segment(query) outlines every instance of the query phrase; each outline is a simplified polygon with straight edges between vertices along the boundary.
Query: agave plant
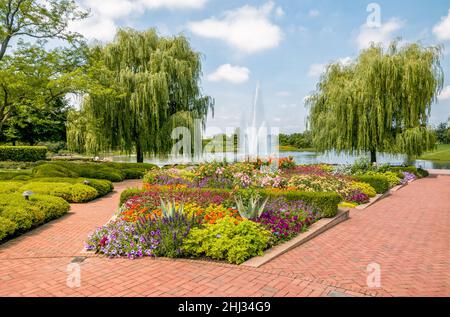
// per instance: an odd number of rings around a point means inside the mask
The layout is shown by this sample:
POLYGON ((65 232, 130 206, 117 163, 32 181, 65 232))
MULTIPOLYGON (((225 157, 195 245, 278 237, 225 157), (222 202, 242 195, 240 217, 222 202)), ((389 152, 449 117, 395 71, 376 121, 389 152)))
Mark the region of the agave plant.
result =
POLYGON ((178 210, 174 200, 173 202, 169 202, 171 201, 165 202, 161 199, 161 208, 164 218, 171 219, 175 218, 177 214, 183 214, 184 209, 184 205, 182 203, 180 204, 178 210))
POLYGON ((269 199, 268 197, 263 201, 261 203, 261 197, 260 199, 259 195, 254 196, 252 195, 249 201, 248 205, 246 205, 243 201, 241 197, 236 197, 235 200, 237 207, 238 210, 241 217, 247 219, 255 219, 261 216, 269 199))

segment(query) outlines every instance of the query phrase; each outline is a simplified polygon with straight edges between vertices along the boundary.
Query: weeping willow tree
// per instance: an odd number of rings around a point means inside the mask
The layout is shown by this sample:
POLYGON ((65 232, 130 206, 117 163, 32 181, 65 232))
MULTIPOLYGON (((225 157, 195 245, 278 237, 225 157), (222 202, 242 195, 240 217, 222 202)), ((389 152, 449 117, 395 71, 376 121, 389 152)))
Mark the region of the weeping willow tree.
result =
POLYGON ((321 151, 335 150, 339 152, 353 153, 370 152, 372 163, 377 161, 376 153, 405 154, 412 156, 418 156, 434 147, 435 135, 427 126, 432 106, 443 87, 444 77, 440 63, 441 47, 423 47, 419 43, 401 47, 394 41, 387 50, 374 45, 362 52, 358 59, 350 65, 333 64, 329 66, 317 86, 316 92, 309 98, 307 103, 310 108, 309 123, 315 148, 321 151))
POLYGON ((204 124, 209 110, 213 110, 214 101, 210 98, 202 95, 199 85, 201 70, 200 54, 192 50, 186 37, 178 36, 169 38, 161 37, 152 29, 142 32, 130 29, 118 30, 115 40, 109 44, 92 48, 90 58, 91 69, 89 75, 92 81, 90 90, 84 99, 82 108, 78 116, 72 115, 68 125, 68 142, 71 147, 91 152, 106 151, 118 149, 127 153, 137 152, 137 162, 142 162, 145 154, 165 154, 170 152, 174 142, 171 137, 172 130, 177 127, 185 127, 192 131, 195 119, 200 119, 204 124))

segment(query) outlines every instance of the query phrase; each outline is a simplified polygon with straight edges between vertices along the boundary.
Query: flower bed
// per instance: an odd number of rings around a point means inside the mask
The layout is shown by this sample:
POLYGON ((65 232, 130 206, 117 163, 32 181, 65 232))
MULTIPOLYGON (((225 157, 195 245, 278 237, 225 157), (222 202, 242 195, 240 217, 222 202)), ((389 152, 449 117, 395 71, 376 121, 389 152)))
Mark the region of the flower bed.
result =
POLYGON ((207 258, 239 264, 255 256, 261 255, 270 247, 291 240, 321 218, 336 216, 340 202, 353 206, 366 203, 381 190, 411 180, 415 175, 409 172, 368 170, 363 173, 347 174, 326 165, 304 166, 293 166, 290 160, 280 160, 275 167, 286 167, 274 170, 271 162, 240 163, 229 165, 218 163, 203 164, 197 167, 156 169, 146 173, 143 190, 131 189, 122 192, 121 205, 115 220, 97 230, 87 239, 86 248, 111 257, 124 256, 130 258, 150 256, 207 258))

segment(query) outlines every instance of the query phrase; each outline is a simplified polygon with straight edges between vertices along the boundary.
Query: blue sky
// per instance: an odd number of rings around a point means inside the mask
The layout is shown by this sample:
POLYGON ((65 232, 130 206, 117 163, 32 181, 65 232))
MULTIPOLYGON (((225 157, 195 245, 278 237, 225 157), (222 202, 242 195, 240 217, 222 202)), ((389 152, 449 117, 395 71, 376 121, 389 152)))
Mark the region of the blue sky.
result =
POLYGON ((215 119, 209 118, 208 125, 222 128, 239 125, 241 113, 249 111, 257 81, 260 81, 266 110, 266 118, 272 126, 280 127, 282 132, 290 133, 304 130, 307 113, 303 101, 313 90, 326 63, 337 61, 347 63, 372 41, 387 43, 391 40, 400 37, 406 42, 420 41, 425 44, 442 44, 446 47, 442 63, 446 76, 445 88, 441 95, 439 103, 433 106, 431 122, 435 124, 446 120, 450 113, 450 33, 450 0, 419 1, 415 0, 378 1, 346 0, 306 0, 248 1, 226 0, 77 0, 83 8, 91 8, 92 18, 70 26, 89 38, 107 41, 112 40, 116 28, 125 26, 140 29, 156 27, 162 35, 183 34, 189 38, 194 49, 203 54, 203 75, 202 85, 204 93, 216 98, 215 119))

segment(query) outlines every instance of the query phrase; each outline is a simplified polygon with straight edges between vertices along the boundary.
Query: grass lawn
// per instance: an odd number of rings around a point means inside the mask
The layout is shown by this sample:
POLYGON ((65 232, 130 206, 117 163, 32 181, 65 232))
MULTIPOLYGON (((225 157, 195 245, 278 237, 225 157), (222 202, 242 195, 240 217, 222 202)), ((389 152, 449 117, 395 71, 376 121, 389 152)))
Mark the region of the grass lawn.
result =
POLYGON ((440 144, 435 151, 426 153, 422 156, 419 158, 423 160, 444 161, 449 161, 450 163, 450 144, 440 144))
POLYGON ((315 152, 315 149, 313 148, 297 148, 293 146, 286 146, 280 145, 279 147, 279 151, 284 152, 315 152))

